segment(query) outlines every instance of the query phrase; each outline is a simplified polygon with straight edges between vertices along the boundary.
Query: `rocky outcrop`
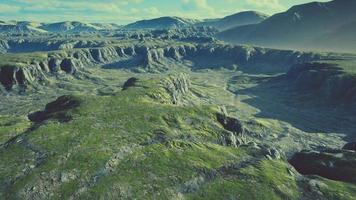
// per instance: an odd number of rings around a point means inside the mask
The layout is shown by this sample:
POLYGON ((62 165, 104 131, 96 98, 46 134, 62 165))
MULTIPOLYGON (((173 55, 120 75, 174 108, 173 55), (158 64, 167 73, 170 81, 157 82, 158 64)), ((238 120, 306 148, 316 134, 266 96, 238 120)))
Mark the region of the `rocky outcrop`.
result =
POLYGON ((243 129, 242 124, 238 119, 230 117, 226 115, 221 113, 217 113, 216 116, 217 120, 224 128, 225 129, 232 132, 236 134, 243 134, 243 129))
POLYGON ((74 74, 78 69, 79 68, 83 68, 83 65, 79 60, 71 58, 66 58, 62 60, 60 64, 60 69, 64 71, 69 74, 74 74))
POLYGON ((303 151, 295 154, 289 161, 291 165, 293 165, 298 172, 304 175, 318 175, 329 179, 341 181, 350 182, 356 183, 356 153, 351 151, 345 150, 326 150, 322 151, 303 151))
POLYGON ((3 53, 8 52, 6 51, 10 48, 8 42, 5 40, 0 40, 0 53, 3 53))
POLYGON ((73 109, 79 106, 81 101, 77 98, 73 96, 61 96, 56 100, 46 105, 44 110, 29 114, 28 117, 31 121, 36 123, 40 123, 48 119, 56 119, 61 122, 67 122, 71 120, 72 118, 66 111, 73 109))
MULTIPOLYGON (((208 68, 227 67, 236 66, 247 67, 260 64, 264 66, 266 65, 281 66, 285 67, 297 63, 320 59, 320 55, 304 53, 293 51, 275 50, 238 46, 212 44, 210 45, 187 44, 185 45, 175 45, 164 47, 135 45, 119 46, 109 46, 98 48, 75 49, 58 52, 49 52, 46 59, 40 58, 36 61, 31 61, 32 64, 24 63, 24 71, 28 71, 33 78, 39 73, 33 74, 33 70, 27 70, 30 66, 34 65, 37 71, 42 71, 40 75, 48 73, 53 74, 61 72, 73 75, 77 75, 83 68, 93 66, 100 65, 104 67, 116 68, 122 68, 150 72, 161 72, 179 66, 187 66, 193 69, 208 68)), ((28 83, 18 84, 22 81, 7 81, 8 71, 4 71, 2 74, 3 79, 2 83, 8 85, 25 85, 28 83)), ((173 103, 177 103, 179 97, 174 95, 173 103)), ((189 82, 178 82, 178 84, 183 83, 185 84, 189 82)), ((43 79, 41 77, 36 79, 43 79)))
POLYGON ((315 62, 313 63, 309 63, 299 64, 292 67, 287 74, 287 77, 292 81, 294 85, 299 91, 312 93, 317 95, 323 98, 328 102, 347 105, 356 106, 356 75, 352 73, 348 73, 339 66, 335 64, 325 63, 319 63, 315 62))
POLYGON ((47 77, 46 76, 43 72, 41 66, 38 64, 31 64, 33 65, 25 66, 19 66, 7 65, 0 67, 0 83, 8 90, 12 89, 15 86, 26 87, 31 84, 35 82, 39 83, 42 82, 46 81, 47 77))
POLYGON ((185 96, 188 95, 189 91, 189 88, 191 84, 189 77, 189 75, 184 73, 183 73, 176 75, 172 75, 167 78, 163 79, 161 82, 162 85, 171 98, 171 102, 174 104, 181 104, 184 100, 185 96))
POLYGON ((209 68, 215 68, 223 66, 224 67, 229 68, 233 65, 244 67, 256 66, 257 65, 262 67, 267 66, 273 66, 277 69, 288 70, 290 66, 294 64, 307 62, 321 59, 322 56, 318 54, 298 52, 298 51, 279 50, 265 49, 261 48, 240 46, 222 45, 213 44, 207 45, 202 44, 196 45, 191 44, 189 45, 183 45, 171 46, 163 48, 151 48, 147 51, 141 51, 146 54, 143 56, 144 64, 150 66, 160 66, 167 69, 169 65, 170 61, 181 63, 186 63, 188 60, 192 69, 209 68))
POLYGON ((343 148, 345 150, 356 151, 356 142, 352 142, 345 144, 343 148))
POLYGON ((128 88, 133 87, 135 86, 137 81, 138 81, 138 79, 134 77, 133 77, 131 78, 130 78, 125 82, 123 86, 123 90, 127 90, 128 88))
POLYGON ((39 56, 37 60, 32 60, 28 62, 9 64, 11 65, 0 66, 0 83, 8 90, 12 89, 14 85, 24 88, 30 85, 35 85, 45 81, 48 78, 59 73, 64 73, 72 75, 75 75, 86 67, 113 62, 118 59, 135 54, 135 49, 130 47, 126 48, 121 48, 108 47, 104 48, 83 49, 77 50, 70 50, 63 52, 49 52, 45 58, 39 56))
POLYGON ((8 38, 0 41, 0 53, 3 49, 3 52, 18 53, 44 51, 68 50, 72 49, 93 48, 99 48, 112 43, 112 41, 105 41, 87 40, 83 40, 79 38, 77 39, 69 40, 65 38, 56 40, 46 40, 33 38, 29 37, 30 38, 18 39, 8 38))
POLYGON ((223 127, 226 131, 227 132, 223 132, 220 139, 220 143, 225 146, 230 146, 237 147, 248 142, 246 140, 244 137, 244 130, 242 124, 238 119, 228 116, 226 112, 222 113, 218 112, 216 115, 217 120, 223 127))

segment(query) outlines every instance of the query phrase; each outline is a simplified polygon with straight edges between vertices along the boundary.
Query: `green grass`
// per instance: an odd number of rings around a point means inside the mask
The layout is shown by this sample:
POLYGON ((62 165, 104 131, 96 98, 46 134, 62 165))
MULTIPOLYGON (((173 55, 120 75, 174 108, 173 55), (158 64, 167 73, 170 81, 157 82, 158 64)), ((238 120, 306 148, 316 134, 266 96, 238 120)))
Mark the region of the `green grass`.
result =
POLYGON ((0 144, 4 144, 6 142, 10 139, 19 134, 23 132, 28 128, 30 127, 30 123, 28 119, 26 117, 20 116, 4 116, 0 115, 0 144))
MULTIPOLYGON (((256 150, 246 147, 235 148, 222 146, 218 143, 223 130, 216 120, 215 114, 220 106, 225 105, 230 113, 242 120, 249 131, 249 136, 257 142, 292 152, 302 148, 324 144, 339 146, 342 142, 341 135, 320 133, 316 131, 302 131, 294 127, 294 120, 301 122, 303 127, 313 127, 302 120, 307 120, 318 127, 339 119, 333 115, 332 121, 323 111, 315 116, 301 110, 293 110, 288 96, 279 96, 281 91, 272 90, 275 85, 269 85, 265 88, 253 88, 265 84, 274 76, 267 76, 262 74, 248 75, 227 70, 201 70, 187 73, 191 75, 193 97, 189 96, 191 104, 183 106, 171 105, 171 97, 159 83, 168 74, 136 74, 125 71, 88 68, 88 77, 81 79, 64 76, 46 88, 42 88, 35 94, 29 92, 24 95, 9 95, 1 103, 0 114, 13 113, 17 116, 6 115, 0 116, 0 142, 4 143, 13 137, 24 132, 31 124, 25 117, 28 113, 42 109, 45 104, 64 94, 74 95, 81 100, 81 105, 77 108, 65 112, 74 119, 67 123, 61 123, 54 119, 46 121, 37 129, 29 133, 25 138, 29 146, 20 142, 0 150, 0 199, 19 199, 28 198, 67 199, 72 196, 76 199, 257 199, 300 199, 307 188, 303 187, 297 179, 288 172, 289 165, 283 160, 271 161, 263 159, 240 169, 218 174, 211 179, 204 177, 201 182, 202 171, 213 171, 233 163, 238 164, 253 157, 260 158, 265 155, 255 155, 256 150), (139 78, 138 85, 121 92, 121 86, 128 78, 134 76, 139 78), (75 179, 62 183, 59 177, 63 172, 75 174, 75 179), (193 183, 198 180, 196 189, 188 193, 183 192, 185 186, 193 183), (42 161, 32 148, 39 150, 48 156, 42 161), (156 141, 155 136, 158 132, 167 138, 164 142, 156 141), (310 120, 310 116, 319 119, 327 119, 322 122, 310 120), (228 82, 233 76, 237 76, 236 82, 228 82), (5 190, 2 186, 13 180, 5 190), (111 164, 111 171, 104 171, 111 164), (252 134, 263 135, 254 138, 252 134), (47 189, 38 190, 45 185, 47 189), (236 91, 236 95, 227 90, 236 91), (39 161, 39 166, 32 167, 39 161)), ((321 179, 325 186, 320 189, 323 193, 326 199, 351 199, 355 194, 355 185, 321 179)), ((32 54, 21 54, 4 56, 3 62, 14 62, 27 63, 38 57, 46 58, 41 52, 32 54)), ((145 40, 146 45, 168 45, 145 40)), ((352 65, 347 65, 344 70, 352 71, 352 65)), ((172 45, 185 44, 172 41, 172 45)), ((127 46, 132 44, 127 40, 127 46)))
MULTIPOLYGON (((121 148, 128 145, 139 145, 151 139, 155 131, 162 130, 169 140, 179 140, 171 143, 173 148, 181 148, 184 143, 187 147, 192 146, 198 150, 208 144, 217 142, 219 133, 222 129, 217 124, 215 120, 215 107, 205 106, 185 107, 175 106, 167 104, 157 103, 150 96, 155 92, 159 91, 164 95, 160 87, 155 86, 155 79, 144 83, 145 86, 153 86, 146 89, 139 86, 119 93, 114 96, 103 96, 87 95, 86 97, 78 96, 82 100, 80 107, 68 112, 75 119, 68 123, 60 123, 54 120, 47 122, 28 135, 28 142, 37 148, 51 155, 44 164, 34 170, 32 174, 21 178, 12 188, 10 194, 18 194, 21 189, 28 187, 41 181, 39 177, 41 173, 49 173, 54 170, 58 173, 62 171, 78 170, 81 182, 97 173, 104 167, 106 162, 121 148), (196 141, 203 142, 202 147, 187 141, 196 141), (62 157, 69 154, 70 156, 61 162, 62 157), (180 138, 184 140, 179 142, 180 138)), ((228 157, 224 158, 222 151, 226 153, 231 150, 224 150, 213 144, 210 157, 204 165, 204 160, 198 165, 205 166, 217 164, 218 157, 228 162, 228 157)), ((156 158, 160 158, 160 153, 166 145, 158 145, 156 150, 157 154, 156 158)), ((151 166, 157 168, 156 173, 160 172, 159 167, 163 167, 172 159, 163 160, 161 166, 151 166)), ((201 152, 191 156, 200 159, 206 157, 201 152)), ((57 190, 56 195, 69 192, 57 190)), ((0 156, 6 154, 7 150, 3 150, 0 156)), ((12 163, 16 161, 11 159, 7 162, 12 163)), ((168 174, 170 166, 165 168, 168 174)), ((128 174, 130 168, 125 168, 128 174)), ((131 159, 137 160, 134 155, 131 159)), ((142 170, 141 166, 136 170, 142 170)), ((152 164, 157 161, 151 160, 152 164)), ((177 171, 182 168, 178 166, 177 171)), ((192 173, 191 168, 187 170, 192 173)), ((236 151, 231 149, 232 153, 236 151)))
POLYGON ((221 175, 205 186, 200 191, 195 194, 190 195, 190 199, 262 199, 299 199, 299 191, 295 177, 289 174, 287 166, 283 161, 275 161, 263 160, 254 165, 238 170, 229 171, 229 173, 221 175))
POLYGON ((14 54, 10 53, 4 54, 0 54, 0 69, 2 66, 9 65, 15 65, 20 67, 25 66, 27 65, 25 64, 31 64, 32 62, 44 60, 47 58, 47 53, 45 52, 38 52, 34 53, 18 53, 14 54))
POLYGON ((88 196, 83 196, 83 199, 90 196, 99 197, 103 197, 108 194, 115 195, 115 194, 108 185, 122 184, 126 184, 130 185, 130 192, 132 196, 141 199, 162 199, 177 198, 180 194, 180 190, 183 190, 184 184, 199 176, 198 169, 212 169, 217 168, 225 164, 233 162, 237 162, 242 158, 244 154, 243 150, 224 147, 214 144, 209 144, 195 143, 180 141, 173 141, 165 144, 159 144, 146 147, 142 149, 120 163, 116 172, 110 176, 104 178, 100 184, 92 189, 88 196))
POLYGON ((351 184, 335 181, 330 180, 326 179, 320 178, 320 181, 324 184, 320 184, 320 191, 329 199, 335 199, 348 200, 352 200, 355 198, 356 192, 356 186, 355 184, 351 184))
MULTIPOLYGON (((236 148, 221 146, 218 141, 223 130, 214 117, 218 107, 206 104, 178 106, 169 103, 169 96, 159 84, 162 76, 156 76, 150 79, 140 79, 136 86, 109 96, 100 96, 93 94, 84 96, 79 94, 75 96, 80 102, 80 106, 65 112, 74 119, 67 123, 60 123, 54 119, 46 121, 37 129, 29 133, 26 140, 31 147, 45 153, 48 157, 36 167, 32 168, 39 158, 28 146, 18 143, 0 151, 1 160, 0 165, 0 180, 3 184, 18 177, 14 183, 9 185, 2 195, 5 199, 33 198, 37 197, 41 198, 66 199, 72 197, 76 199, 133 199, 252 199, 300 199, 304 190, 294 175, 288 172, 289 165, 283 160, 269 160, 263 159, 237 169, 218 171, 224 166, 242 163, 247 160, 264 156, 260 151, 247 147, 236 148), (62 183, 60 178, 62 173, 73 174, 74 178, 62 183), (165 141, 154 140, 156 132, 162 134, 166 137, 165 141), (203 172, 218 172, 211 177, 203 172), (48 189, 43 189, 45 184, 48 189)), ((355 194, 353 185, 324 180, 326 187, 321 189, 328 199, 346 199, 355 194)), ((265 129, 281 126, 274 120, 260 118, 255 120, 255 126, 265 129)))

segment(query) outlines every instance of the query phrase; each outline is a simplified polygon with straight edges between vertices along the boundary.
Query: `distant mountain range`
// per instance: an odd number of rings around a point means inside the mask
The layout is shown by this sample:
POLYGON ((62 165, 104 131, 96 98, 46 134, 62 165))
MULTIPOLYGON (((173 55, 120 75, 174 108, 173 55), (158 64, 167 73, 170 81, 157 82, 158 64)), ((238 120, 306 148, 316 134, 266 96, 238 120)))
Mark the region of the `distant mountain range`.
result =
POLYGON ((41 23, 26 21, 11 21, 7 22, 3 21, 0 21, 0 33, 9 33, 13 34, 30 33, 71 33, 90 32, 94 32, 102 30, 111 30, 118 29, 120 26, 116 24, 102 23, 86 23, 74 21, 70 21, 54 23, 41 23))
POLYGON ((241 12, 231 15, 224 17, 224 18, 212 20, 203 22, 197 24, 195 25, 202 26, 212 26, 216 28, 221 31, 227 30, 233 28, 240 26, 252 24, 256 24, 261 22, 268 18, 268 15, 267 15, 263 13, 252 11, 244 11, 246 12, 241 12))
POLYGON ((122 28, 126 29, 164 29, 181 28, 188 27, 200 22, 199 20, 191 19, 176 17, 159 17, 161 18, 157 18, 148 20, 143 20, 132 23, 127 25, 122 28))
POLYGON ((51 32, 57 33, 58 32, 91 32, 101 30, 101 28, 97 26, 91 24, 79 22, 61 22, 57 23, 45 24, 39 27, 40 28, 46 31, 51 32))
POLYGON ((22 21, 0 21, 0 33, 8 33, 12 34, 25 33, 68 33, 95 32, 103 30, 111 30, 124 29, 128 30, 151 29, 177 29, 190 27, 207 26, 216 28, 219 32, 216 36, 219 39, 232 43, 244 44, 276 48, 306 50, 337 51, 346 52, 356 51, 356 0, 334 0, 327 2, 314 2, 294 6, 285 12, 276 14, 269 17, 265 14, 253 11, 240 12, 223 18, 201 20, 176 17, 163 17, 152 19, 138 21, 124 26, 120 26, 116 24, 102 23, 87 23, 71 21, 54 23, 41 23, 22 21))
POLYGON ((253 11, 246 11, 244 12, 240 12, 223 18, 215 19, 210 19, 200 20, 184 18, 176 17, 168 17, 170 16, 146 20, 143 20, 132 23, 125 26, 122 28, 129 29, 166 29, 183 28, 191 26, 211 26, 216 28, 221 31, 243 25, 259 23, 264 20, 268 17, 268 15, 261 13, 253 11))
POLYGON ((356 41, 355 37, 356 33, 356 0, 336 0, 323 3, 319 2, 315 2, 294 6, 285 12, 273 15, 260 23, 236 27, 222 32, 218 34, 217 38, 230 42, 248 44, 278 48, 317 50, 336 51, 352 51, 356 50, 356 41))
POLYGON ((11 22, 0 21, 0 33, 16 33, 14 34, 23 33, 69 33, 92 32, 103 30, 113 30, 121 28, 134 30, 141 29, 176 29, 197 26, 211 26, 216 28, 219 30, 224 30, 238 26, 258 23, 267 18, 267 15, 252 11, 245 11, 247 12, 242 12, 219 19, 211 19, 201 20, 176 17, 171 17, 169 16, 146 20, 142 20, 123 26, 112 23, 87 23, 75 21, 69 21, 53 23, 41 23, 26 21, 9 21, 11 22))
POLYGON ((4 22, 6 21, 0 21, 0 33, 42 33, 47 31, 37 28, 41 25, 39 23, 23 21, 15 22, 17 21, 4 22))

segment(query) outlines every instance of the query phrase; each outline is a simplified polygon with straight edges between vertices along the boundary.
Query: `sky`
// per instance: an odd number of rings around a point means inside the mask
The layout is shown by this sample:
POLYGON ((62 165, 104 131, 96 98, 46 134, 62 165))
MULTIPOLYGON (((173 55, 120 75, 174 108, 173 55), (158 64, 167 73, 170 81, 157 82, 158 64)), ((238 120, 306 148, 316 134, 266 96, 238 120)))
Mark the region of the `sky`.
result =
MULTIPOLYGON (((253 10, 262 12, 268 14, 272 14, 284 11, 294 5, 310 2, 310 0, 0 0, 0 20, 8 21, 9 20, 21 20, 43 22, 73 21, 94 22, 104 22, 122 24, 126 24, 137 20, 153 18, 163 16, 175 16, 200 19, 213 18, 217 18, 232 14, 240 11, 253 10)), ((329 1, 327 0, 318 0, 321 1, 329 1)))

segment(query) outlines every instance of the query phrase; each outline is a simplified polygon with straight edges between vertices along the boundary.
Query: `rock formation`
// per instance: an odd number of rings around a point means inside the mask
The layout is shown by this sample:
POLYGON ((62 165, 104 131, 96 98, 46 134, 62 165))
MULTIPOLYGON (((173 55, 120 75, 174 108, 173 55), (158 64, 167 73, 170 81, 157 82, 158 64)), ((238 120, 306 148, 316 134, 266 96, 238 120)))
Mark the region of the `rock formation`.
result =
POLYGON ((352 106, 356 106, 356 77, 354 74, 345 72, 341 67, 334 64, 326 63, 313 62, 311 63, 297 64, 291 68, 287 74, 287 77, 291 79, 297 89, 303 92, 315 93, 322 97, 329 102, 334 103, 342 104, 352 106))
POLYGON ((135 86, 135 85, 138 80, 137 78, 133 77, 131 78, 130 78, 125 82, 123 86, 123 90, 126 90, 131 87, 135 86))
POLYGON ((336 150, 328 149, 330 150, 316 151, 303 151, 295 154, 289 161, 296 169, 299 173, 306 175, 317 175, 325 177, 330 179, 348 182, 356 183, 356 156, 355 152, 351 152, 346 150, 336 150))
POLYGON ((189 88, 191 84, 189 78, 190 77, 186 74, 182 73, 181 74, 175 75, 170 76, 162 81, 161 83, 165 89, 167 93, 171 96, 171 102, 174 104, 181 104, 184 100, 184 96, 188 94, 189 92, 189 88))
POLYGON ((8 66, 1 70, 1 83, 7 87, 11 88, 11 85, 25 85, 34 80, 40 80, 45 79, 47 73, 57 73, 61 71, 68 74, 74 75, 86 67, 97 66, 101 66, 113 68, 118 68, 141 69, 148 72, 159 72, 167 70, 175 66, 183 65, 186 66, 186 62, 192 63, 188 66, 193 69, 208 68, 214 68, 224 66, 228 68, 233 65, 244 67, 259 65, 271 65, 277 68, 281 67, 285 68, 293 64, 317 60, 321 58, 319 54, 296 52, 298 51, 276 50, 240 46, 222 45, 212 44, 208 45, 196 44, 186 44, 184 45, 172 45, 164 47, 135 45, 115 46, 109 46, 98 48, 73 49, 60 52, 47 52, 47 59, 40 58, 37 60, 33 60, 31 64, 25 63, 23 67, 14 66, 11 71, 8 66), (14 73, 24 74, 23 79, 19 78, 14 78, 14 73))
POLYGON ((0 83, 8 90, 12 89, 15 85, 22 87, 26 87, 31 84, 37 82, 42 82, 46 81, 47 77, 46 76, 43 72, 41 66, 38 64, 32 64, 30 65, 25 67, 23 66, 19 66, 7 65, 0 67, 0 83))

